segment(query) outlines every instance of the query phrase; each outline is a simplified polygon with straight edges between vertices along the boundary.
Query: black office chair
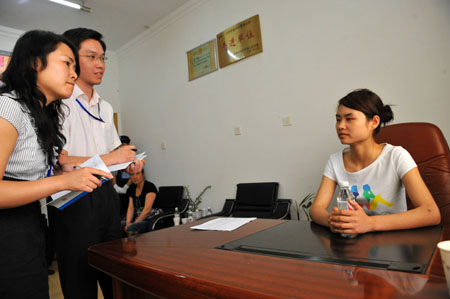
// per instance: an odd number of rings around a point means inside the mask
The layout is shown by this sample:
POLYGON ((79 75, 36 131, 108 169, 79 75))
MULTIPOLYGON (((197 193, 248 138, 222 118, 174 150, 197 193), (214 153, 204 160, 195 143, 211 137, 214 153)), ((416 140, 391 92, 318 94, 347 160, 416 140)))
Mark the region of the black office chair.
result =
POLYGON ((232 213, 232 217, 249 217, 270 218, 275 208, 275 202, 278 196, 278 190, 279 184, 275 182, 269 182, 267 183, 243 183, 237 184, 236 200, 234 209, 232 213))
POLYGON ((153 208, 159 208, 163 210, 163 213, 151 218, 149 222, 149 230, 151 231, 172 226, 174 225, 173 220, 174 215, 175 207, 178 207, 179 213, 184 213, 188 208, 188 200, 184 198, 184 186, 160 186, 159 190, 154 203, 153 208))
POLYGON ((236 200, 227 199, 222 211, 213 215, 214 216, 223 216, 244 217, 271 218, 272 219, 290 219, 290 213, 291 199, 278 199, 278 190, 279 184, 276 182, 264 182, 262 183, 241 183, 237 185, 236 200))
POLYGON ((291 199, 277 199, 275 203, 275 207, 273 212, 270 218, 277 219, 291 219, 290 214, 290 212, 292 201, 291 199))
POLYGON ((232 214, 235 203, 235 199, 226 199, 223 207, 221 211, 207 216, 201 218, 201 219, 208 218, 213 216, 224 217, 228 217, 232 214))

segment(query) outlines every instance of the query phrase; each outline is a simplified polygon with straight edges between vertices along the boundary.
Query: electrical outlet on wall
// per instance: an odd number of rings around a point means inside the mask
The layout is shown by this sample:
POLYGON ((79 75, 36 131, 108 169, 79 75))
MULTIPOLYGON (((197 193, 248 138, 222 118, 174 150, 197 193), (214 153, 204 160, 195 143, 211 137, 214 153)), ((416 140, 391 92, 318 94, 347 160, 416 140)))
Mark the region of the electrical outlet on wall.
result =
POLYGON ((292 118, 289 114, 289 116, 286 116, 282 117, 282 125, 285 126, 292 126, 292 118))

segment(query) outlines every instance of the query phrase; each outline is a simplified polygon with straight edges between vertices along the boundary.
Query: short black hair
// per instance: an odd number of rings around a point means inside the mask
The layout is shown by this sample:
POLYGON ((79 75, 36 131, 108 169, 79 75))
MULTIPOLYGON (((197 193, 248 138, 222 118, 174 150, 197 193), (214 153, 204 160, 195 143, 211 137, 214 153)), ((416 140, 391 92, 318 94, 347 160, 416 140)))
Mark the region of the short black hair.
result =
POLYGON ((121 135, 120 138, 121 143, 123 143, 130 144, 130 140, 131 141, 129 137, 125 135, 121 135))
POLYGON ((106 51, 106 45, 104 41, 103 40, 103 35, 100 33, 94 30, 86 28, 74 28, 76 29, 71 29, 64 32, 63 35, 64 36, 70 40, 75 46, 79 51, 80 47, 80 46, 82 42, 89 39, 93 39, 99 41, 105 53, 106 51))

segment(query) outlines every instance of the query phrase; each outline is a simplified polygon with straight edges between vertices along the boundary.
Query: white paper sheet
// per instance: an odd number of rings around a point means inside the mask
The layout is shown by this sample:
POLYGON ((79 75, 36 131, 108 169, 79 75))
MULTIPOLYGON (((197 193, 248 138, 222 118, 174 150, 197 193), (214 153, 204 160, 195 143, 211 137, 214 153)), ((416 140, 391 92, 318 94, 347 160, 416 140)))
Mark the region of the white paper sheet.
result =
POLYGON ((217 218, 215 219, 196 226, 192 226, 191 229, 202 230, 226 231, 232 231, 258 218, 254 217, 248 218, 246 218, 220 217, 222 218, 217 218))
MULTIPOLYGON (((131 162, 128 162, 117 164, 112 165, 108 167, 109 171, 112 172, 124 169, 134 161, 129 161, 131 162)), ((136 155, 136 159, 140 160, 144 160, 147 156, 146 156, 145 152, 143 152, 141 153, 136 155)))
MULTIPOLYGON (((81 197, 86 194, 86 192, 76 191, 64 190, 51 195, 52 199, 47 205, 51 205, 56 207, 62 209, 74 202, 81 197)), ((80 165, 82 167, 89 167, 98 169, 108 173, 110 172, 99 155, 95 155, 80 165)))
POLYGON ((96 156, 93 156, 89 159, 80 165, 80 167, 89 167, 93 168, 98 169, 105 172, 110 173, 107 166, 105 165, 103 161, 99 155, 94 155, 96 156))
MULTIPOLYGON (((77 200, 86 194, 86 192, 65 190, 56 193, 51 196, 53 200, 46 204, 51 205, 56 207, 61 210, 77 200)), ((110 167, 107 167, 99 155, 95 155, 80 165, 80 167, 89 167, 98 169, 108 173, 119 170, 125 169, 132 161, 124 163, 111 165, 110 167)), ((145 152, 136 155, 136 159, 143 160, 146 156, 145 152)), ((106 178, 103 182, 107 180, 106 178)))

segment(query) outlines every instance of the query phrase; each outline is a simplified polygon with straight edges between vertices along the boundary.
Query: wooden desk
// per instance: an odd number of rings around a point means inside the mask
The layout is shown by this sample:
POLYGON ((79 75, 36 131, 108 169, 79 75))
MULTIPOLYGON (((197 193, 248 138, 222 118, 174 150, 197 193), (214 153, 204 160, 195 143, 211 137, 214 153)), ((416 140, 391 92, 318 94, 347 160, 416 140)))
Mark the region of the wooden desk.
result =
MULTIPOLYGON (((283 220, 258 219, 232 232, 202 231, 191 231, 188 224, 157 231, 138 236, 134 241, 123 239, 96 245, 89 249, 89 261, 91 265, 112 276, 115 298, 152 298, 156 297, 177 298, 262 298, 285 297, 326 298, 336 297, 359 298, 365 297, 380 298, 401 297, 448 298, 446 283, 438 249, 426 274, 418 274, 307 261, 220 250, 215 247, 246 236, 284 222, 283 220)), ((450 227, 446 227, 442 239, 450 239, 450 227)), ((195 222, 191 225, 196 225, 206 220, 195 222)))

